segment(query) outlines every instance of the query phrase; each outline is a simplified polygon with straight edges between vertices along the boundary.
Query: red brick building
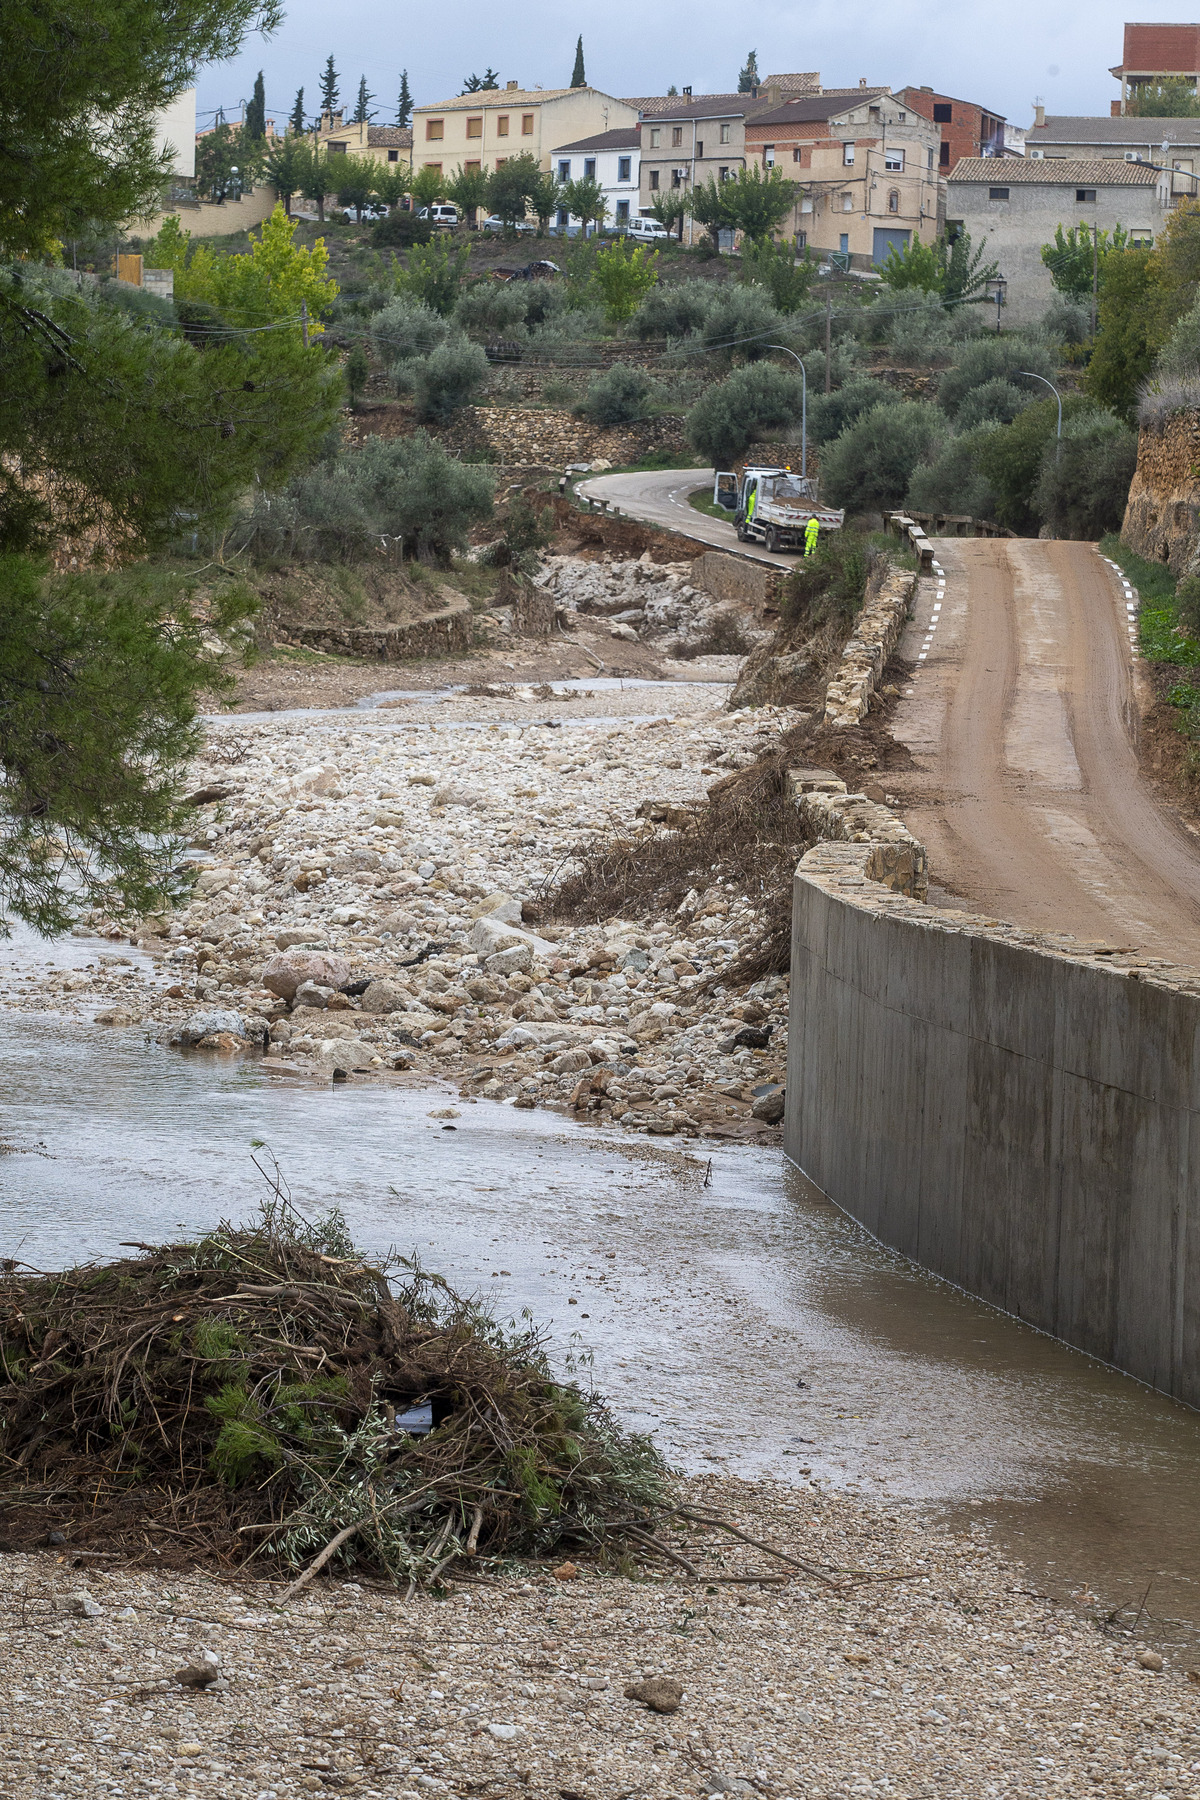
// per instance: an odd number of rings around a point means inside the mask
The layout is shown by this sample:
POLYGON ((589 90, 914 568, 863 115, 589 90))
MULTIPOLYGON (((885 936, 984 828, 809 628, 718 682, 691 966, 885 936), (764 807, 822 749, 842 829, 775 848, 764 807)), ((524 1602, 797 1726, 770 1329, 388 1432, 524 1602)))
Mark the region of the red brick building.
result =
POLYGON ((1004 153, 1005 118, 980 106, 934 92, 931 87, 910 87, 902 90, 902 98, 908 107, 939 126, 941 133, 939 168, 943 174, 953 168, 961 158, 1000 155, 1004 153))
POLYGON ((1121 82, 1121 99, 1113 104, 1113 114, 1125 114, 1129 100, 1135 97, 1138 87, 1152 84, 1165 79, 1183 79, 1195 86, 1200 80, 1200 24, 1126 23, 1124 29, 1123 62, 1109 71, 1121 82))

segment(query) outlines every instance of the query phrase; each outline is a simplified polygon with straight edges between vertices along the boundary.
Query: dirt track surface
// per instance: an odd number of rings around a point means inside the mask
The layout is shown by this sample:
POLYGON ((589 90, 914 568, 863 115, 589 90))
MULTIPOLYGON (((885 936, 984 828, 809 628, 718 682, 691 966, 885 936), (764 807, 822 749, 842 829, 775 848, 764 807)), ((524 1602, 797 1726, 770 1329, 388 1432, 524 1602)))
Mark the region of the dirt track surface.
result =
POLYGON ((1191 830, 1153 798, 1138 766, 1133 661, 1120 581, 1091 544, 1023 540, 939 540, 936 553, 947 578, 940 611, 937 579, 922 581, 916 611, 898 652, 917 669, 897 710, 893 731, 914 755, 915 769, 902 781, 903 815, 928 846, 933 880, 993 914, 1033 929, 1057 931, 1185 964, 1200 965, 1200 844, 1191 830))
POLYGON ((796 565, 796 554, 771 554, 755 543, 740 544, 733 526, 694 509, 687 496, 701 486, 711 492, 715 471, 701 468, 593 476, 578 485, 577 491, 583 499, 607 500, 629 517, 661 525, 704 544, 774 566, 790 569, 796 565))

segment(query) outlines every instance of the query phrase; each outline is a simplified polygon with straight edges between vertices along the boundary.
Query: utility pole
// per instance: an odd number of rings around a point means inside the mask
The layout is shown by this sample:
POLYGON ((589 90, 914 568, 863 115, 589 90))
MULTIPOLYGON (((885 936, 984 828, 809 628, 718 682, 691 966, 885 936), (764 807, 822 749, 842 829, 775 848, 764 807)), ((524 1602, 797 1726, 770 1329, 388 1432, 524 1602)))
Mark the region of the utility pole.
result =
POLYGON ((831 327, 832 299, 830 291, 827 287, 826 292, 825 323, 825 338, 824 342, 825 354, 824 381, 824 391, 827 396, 831 393, 831 327))
POLYGON ((1093 268, 1092 291, 1091 320, 1091 336, 1095 339, 1097 328, 1098 302, 1098 226, 1093 224, 1093 268))
POLYGON ((301 315, 302 342, 305 349, 309 348, 308 325, 308 315, 307 302, 302 300, 300 309, 301 315))

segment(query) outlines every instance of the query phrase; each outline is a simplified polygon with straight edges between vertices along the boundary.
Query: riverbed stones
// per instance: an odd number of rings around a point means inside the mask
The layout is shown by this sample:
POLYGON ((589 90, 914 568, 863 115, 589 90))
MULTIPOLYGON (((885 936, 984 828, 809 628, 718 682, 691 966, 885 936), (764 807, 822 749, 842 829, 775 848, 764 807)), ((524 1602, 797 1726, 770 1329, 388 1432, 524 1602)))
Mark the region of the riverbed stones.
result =
POLYGON ((367 1014, 386 1015, 403 1010, 409 997, 405 990, 399 983, 387 978, 377 978, 371 982, 361 997, 361 1010, 367 1014))
POLYGON ((290 950, 271 957, 263 966, 261 977, 262 985, 277 996, 289 1000, 293 999, 302 983, 307 981, 332 989, 340 989, 350 981, 350 966, 343 958, 331 952, 290 950))

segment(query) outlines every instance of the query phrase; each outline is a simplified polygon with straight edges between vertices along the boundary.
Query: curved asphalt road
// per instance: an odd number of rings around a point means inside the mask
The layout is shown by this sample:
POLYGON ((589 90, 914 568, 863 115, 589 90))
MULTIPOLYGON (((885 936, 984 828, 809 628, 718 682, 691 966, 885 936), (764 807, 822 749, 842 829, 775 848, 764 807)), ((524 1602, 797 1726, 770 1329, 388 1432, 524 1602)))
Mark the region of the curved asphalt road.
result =
POLYGON ((1140 770, 1136 748, 1135 664, 1126 601, 1119 578, 1091 544, 1017 539, 939 540, 935 550, 946 577, 940 606, 937 580, 924 580, 898 654, 918 668, 893 719, 893 735, 914 754, 915 770, 895 777, 906 822, 928 848, 933 879, 997 916, 1038 931, 1059 931, 1185 965, 1200 966, 1200 842, 1194 832, 1154 797, 1140 770))
POLYGON ((715 474, 713 469, 692 469, 593 476, 578 484, 576 492, 585 499, 606 500, 632 519, 663 526, 711 547, 742 555, 754 561, 790 569, 795 566, 797 554, 770 554, 760 544, 740 544, 733 526, 690 507, 687 496, 701 486, 711 495, 715 474))

